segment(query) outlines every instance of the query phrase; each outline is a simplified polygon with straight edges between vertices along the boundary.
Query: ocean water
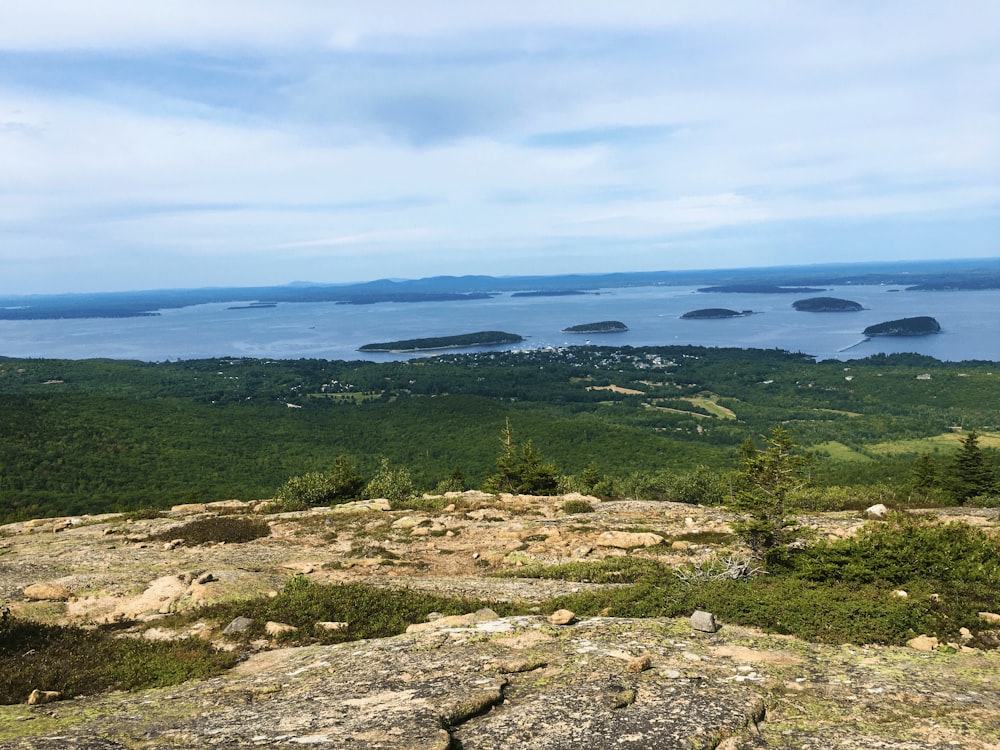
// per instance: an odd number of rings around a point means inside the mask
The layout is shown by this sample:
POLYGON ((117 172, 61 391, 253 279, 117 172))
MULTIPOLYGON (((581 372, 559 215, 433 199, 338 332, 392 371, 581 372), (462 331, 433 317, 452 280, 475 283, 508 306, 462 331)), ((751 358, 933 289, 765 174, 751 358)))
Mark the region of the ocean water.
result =
POLYGON ((417 356, 357 352, 358 347, 368 343, 496 330, 519 334, 527 341, 503 349, 529 349, 587 344, 617 346, 699 345, 717 347, 781 349, 827 359, 863 358, 877 353, 916 352, 947 361, 977 360, 1000 361, 1000 291, 916 292, 888 286, 843 286, 812 294, 763 294, 699 293, 692 287, 652 286, 605 289, 578 296, 512 297, 508 292, 486 300, 358 305, 327 303, 283 303, 274 308, 232 309, 233 302, 164 310, 155 317, 16 321, 0 320, 0 356, 80 359, 93 357, 158 361, 229 356, 290 359, 309 358, 386 361, 417 356), (942 333, 923 337, 880 337, 863 342, 863 328, 880 322, 919 315, 934 316, 942 326, 942 333), (858 301, 866 309, 852 313, 809 313, 793 310, 793 301, 813 296, 832 296, 858 301), (715 307, 754 311, 754 315, 720 320, 683 320, 680 316, 690 310, 715 307), (630 331, 614 334, 566 334, 562 328, 604 320, 620 320, 630 331))

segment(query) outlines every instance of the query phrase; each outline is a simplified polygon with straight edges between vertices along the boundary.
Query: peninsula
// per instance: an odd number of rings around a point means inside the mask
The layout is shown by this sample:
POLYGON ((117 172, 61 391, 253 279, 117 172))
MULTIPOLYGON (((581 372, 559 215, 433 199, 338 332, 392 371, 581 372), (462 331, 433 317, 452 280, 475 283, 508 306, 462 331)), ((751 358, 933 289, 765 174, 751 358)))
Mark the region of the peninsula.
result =
POLYGON ((411 339, 378 343, 372 343, 361 346, 358 351, 367 352, 381 352, 398 353, 445 349, 500 345, 520 342, 524 340, 520 335, 497 331, 484 331, 450 336, 411 339))
POLYGON ((599 333, 609 333, 624 332, 628 331, 628 326, 619 321, 610 320, 591 323, 575 325, 562 329, 562 333, 578 333, 582 334, 599 333))
POLYGON ((929 316, 919 316, 889 321, 867 327, 864 331, 864 335, 869 337, 880 336, 920 336, 939 333, 941 328, 937 320, 929 316))
POLYGON ((796 301, 792 303, 793 308, 798 311, 815 312, 850 312, 861 311, 863 308, 861 304, 851 300, 829 297, 816 297, 796 301))

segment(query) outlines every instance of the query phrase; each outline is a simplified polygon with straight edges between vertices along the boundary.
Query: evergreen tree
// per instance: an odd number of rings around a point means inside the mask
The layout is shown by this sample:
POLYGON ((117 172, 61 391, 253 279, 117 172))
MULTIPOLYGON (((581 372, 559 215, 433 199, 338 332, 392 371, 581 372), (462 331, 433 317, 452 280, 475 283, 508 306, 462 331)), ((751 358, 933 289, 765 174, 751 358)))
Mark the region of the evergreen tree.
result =
POLYGON ((740 469, 736 477, 731 507, 742 517, 732 524, 733 529, 749 548, 754 559, 763 563, 774 552, 785 547, 801 535, 788 499, 788 491, 803 484, 800 476, 808 462, 808 457, 795 452, 796 448, 787 432, 779 427, 772 430, 771 435, 766 438, 764 447, 758 447, 749 437, 741 447, 740 469))
POLYGON ((496 461, 497 472, 487 478, 482 486, 485 492, 519 494, 552 495, 558 493, 559 481, 559 471, 553 464, 545 463, 541 455, 533 446, 530 440, 518 446, 514 439, 513 430, 508 419, 501 434, 501 452, 496 461))
POLYGON ((935 489, 938 485, 940 480, 936 463, 931 455, 925 452, 920 455, 915 462, 911 472, 911 481, 914 488, 923 491, 929 491, 935 489))
POLYGON ((960 440, 961 446, 952 463, 948 487, 953 500, 959 505, 976 496, 992 492, 995 488, 995 477, 993 467, 989 464, 978 443, 978 433, 973 430, 960 440))

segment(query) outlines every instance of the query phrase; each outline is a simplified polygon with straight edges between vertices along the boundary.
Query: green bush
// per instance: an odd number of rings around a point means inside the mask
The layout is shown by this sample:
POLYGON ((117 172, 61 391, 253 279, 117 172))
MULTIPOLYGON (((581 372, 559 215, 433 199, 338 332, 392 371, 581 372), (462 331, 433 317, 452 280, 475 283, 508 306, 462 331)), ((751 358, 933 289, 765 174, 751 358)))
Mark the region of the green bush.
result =
POLYGON ((288 479, 276 493, 277 499, 285 502, 312 505, 333 505, 357 499, 365 483, 363 478, 357 471, 353 460, 345 456, 338 456, 334 461, 332 468, 325 472, 311 472, 288 479))
POLYGON ((671 478, 667 486, 670 499, 676 502, 680 502, 701 505, 721 505, 727 500, 729 486, 725 476, 703 465, 698 467, 692 472, 671 478))
POLYGON ((563 512, 567 514, 594 513, 595 509, 589 501, 580 499, 569 499, 564 502, 562 506, 563 512))
POLYGON ((414 497, 417 493, 409 472, 406 468, 393 468, 387 458, 383 457, 380 462, 380 468, 376 474, 365 487, 362 493, 363 499, 373 499, 382 498, 387 499, 392 503, 401 503, 414 497))
POLYGON ((208 543, 243 543, 270 535, 270 526, 265 520, 242 518, 223 515, 194 520, 183 525, 151 535, 150 540, 168 541, 175 539, 182 539, 185 546, 192 546, 208 543))

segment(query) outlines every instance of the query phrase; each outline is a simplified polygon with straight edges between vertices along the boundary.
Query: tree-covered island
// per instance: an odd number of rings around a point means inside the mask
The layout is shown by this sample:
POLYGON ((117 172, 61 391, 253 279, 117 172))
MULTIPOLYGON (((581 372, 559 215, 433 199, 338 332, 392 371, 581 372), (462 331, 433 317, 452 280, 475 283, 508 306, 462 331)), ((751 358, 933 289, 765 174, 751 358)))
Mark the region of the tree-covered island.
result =
POLYGON ((746 316, 753 314, 752 310, 737 311, 724 308, 706 308, 687 312, 681 315, 681 319, 720 319, 746 316))
POLYGON ((581 334, 625 332, 628 331, 628 326, 619 321, 610 320, 591 323, 575 325, 562 329, 562 333, 577 333, 581 334))
POLYGON ((524 340, 520 335, 497 331, 484 331, 450 336, 422 338, 367 344, 360 347, 358 351, 367 352, 385 352, 396 353, 482 346, 502 345, 520 342, 524 340))
POLYGON ((792 303, 793 308, 798 311, 815 312, 854 312, 863 310, 862 305, 855 301, 838 298, 828 297, 815 297, 796 301, 792 303))
POLYGON ((929 316, 918 316, 889 321, 867 327, 863 332, 865 336, 922 336, 941 332, 941 327, 937 320, 929 316))

